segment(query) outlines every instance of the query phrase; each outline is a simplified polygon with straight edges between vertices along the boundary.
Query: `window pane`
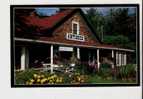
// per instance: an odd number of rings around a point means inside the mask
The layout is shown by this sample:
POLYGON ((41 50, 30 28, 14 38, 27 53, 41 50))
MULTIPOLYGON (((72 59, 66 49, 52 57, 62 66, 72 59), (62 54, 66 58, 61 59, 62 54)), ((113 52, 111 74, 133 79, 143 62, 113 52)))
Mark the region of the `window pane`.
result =
POLYGON ((77 24, 73 24, 73 33, 76 34, 77 34, 77 24))

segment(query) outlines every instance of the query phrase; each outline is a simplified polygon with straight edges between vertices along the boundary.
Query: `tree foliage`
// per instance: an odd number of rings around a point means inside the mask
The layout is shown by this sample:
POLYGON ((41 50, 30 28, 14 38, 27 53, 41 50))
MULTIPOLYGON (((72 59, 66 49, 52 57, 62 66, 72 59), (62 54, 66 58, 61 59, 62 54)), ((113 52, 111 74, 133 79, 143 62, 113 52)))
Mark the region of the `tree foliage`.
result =
POLYGON ((96 34, 100 37, 100 39, 106 43, 111 44, 118 45, 122 47, 128 48, 132 48, 134 49, 136 45, 136 12, 132 13, 132 16, 129 12, 129 9, 127 8, 114 8, 110 9, 108 13, 105 15, 101 14, 97 9, 92 8, 87 11, 87 17, 90 22, 95 30, 96 34))
POLYGON ((102 41, 103 38, 101 37, 103 37, 102 33, 103 33, 104 22, 104 18, 102 14, 96 9, 91 8, 91 9, 87 11, 87 17, 89 21, 92 25, 96 33, 101 39, 102 41))

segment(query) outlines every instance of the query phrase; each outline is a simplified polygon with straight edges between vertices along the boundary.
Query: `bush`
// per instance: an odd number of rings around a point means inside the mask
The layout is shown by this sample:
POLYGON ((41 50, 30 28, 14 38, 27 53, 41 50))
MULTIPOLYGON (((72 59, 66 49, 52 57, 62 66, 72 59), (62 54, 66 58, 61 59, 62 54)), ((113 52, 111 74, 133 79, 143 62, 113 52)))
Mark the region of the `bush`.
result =
POLYGON ((88 78, 88 76, 86 75, 82 75, 79 73, 75 73, 75 74, 71 76, 71 82, 69 83, 75 84, 86 83, 88 78))
POLYGON ((122 79, 126 79, 135 77, 136 75, 135 65, 131 64, 127 64, 129 65, 121 66, 119 69, 118 77, 122 79))
POLYGON ((101 76, 101 77, 106 79, 107 78, 112 76, 112 72, 110 64, 104 63, 106 64, 101 64, 100 68, 98 72, 98 75, 101 76))
POLYGON ((23 71, 19 71, 15 72, 15 84, 25 84, 25 82, 31 78, 32 78, 33 74, 38 73, 38 71, 31 69, 30 69, 23 71))
POLYGON ((18 84, 22 85, 26 84, 27 85, 31 85, 35 84, 35 85, 39 84, 37 85, 42 84, 76 84, 85 83, 87 80, 87 76, 85 75, 81 75, 80 73, 76 73, 74 72, 71 74, 61 73, 57 73, 57 72, 53 74, 51 74, 48 72, 41 72, 37 70, 38 71, 30 69, 28 70, 23 71, 15 72, 15 84, 18 84))
POLYGON ((81 74, 89 74, 89 70, 87 65, 83 64, 77 64, 75 67, 76 72, 79 72, 81 74))

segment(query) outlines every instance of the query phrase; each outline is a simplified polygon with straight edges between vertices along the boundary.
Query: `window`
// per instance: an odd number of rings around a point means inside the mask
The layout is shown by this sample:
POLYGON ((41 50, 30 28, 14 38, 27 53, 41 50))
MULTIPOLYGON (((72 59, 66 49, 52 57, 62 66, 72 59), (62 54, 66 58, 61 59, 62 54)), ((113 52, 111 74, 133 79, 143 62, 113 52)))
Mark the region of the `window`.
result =
POLYGON ((74 21, 72 23, 72 33, 75 34, 79 34, 79 23, 74 21))
POLYGON ((76 34, 77 34, 77 24, 73 24, 73 33, 76 34))

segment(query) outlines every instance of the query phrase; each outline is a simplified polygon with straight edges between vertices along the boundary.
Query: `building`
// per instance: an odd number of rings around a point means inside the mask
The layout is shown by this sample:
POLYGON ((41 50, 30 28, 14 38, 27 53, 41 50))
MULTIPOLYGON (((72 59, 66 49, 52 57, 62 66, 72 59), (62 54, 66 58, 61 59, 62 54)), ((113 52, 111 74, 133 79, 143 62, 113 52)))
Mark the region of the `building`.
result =
POLYGON ((60 63, 65 62, 69 62, 70 58, 73 56, 75 57, 82 62, 87 62, 91 61, 96 60, 98 69, 100 68, 100 64, 104 61, 108 61, 112 66, 113 69, 116 66, 120 66, 128 64, 127 56, 133 53, 135 51, 134 50, 122 48, 111 45, 104 44, 98 37, 94 31, 93 26, 89 23, 81 9, 71 9, 63 10, 54 15, 45 17, 41 17, 36 14, 33 9, 27 10, 29 9, 16 9, 15 12, 14 29, 14 33, 15 55, 15 69, 18 70, 24 70, 28 68, 37 68, 35 69, 43 68, 48 69, 49 66, 51 72, 54 72, 53 71, 55 67, 57 68, 61 66, 60 63), (33 65, 36 64, 38 65, 33 65))

